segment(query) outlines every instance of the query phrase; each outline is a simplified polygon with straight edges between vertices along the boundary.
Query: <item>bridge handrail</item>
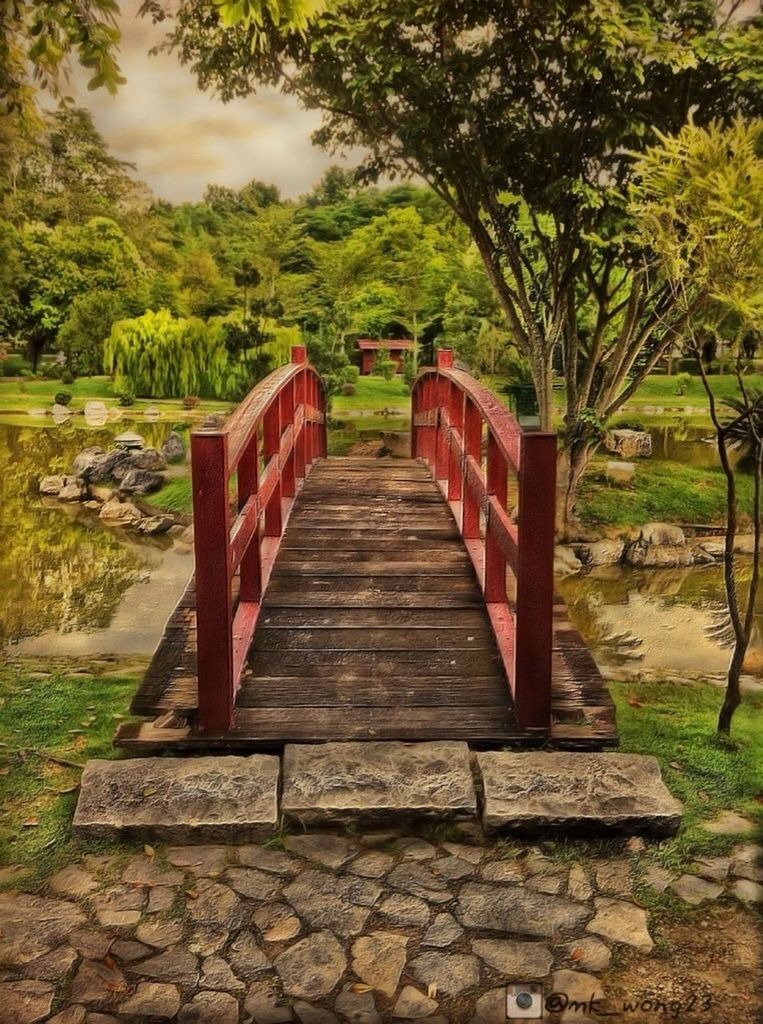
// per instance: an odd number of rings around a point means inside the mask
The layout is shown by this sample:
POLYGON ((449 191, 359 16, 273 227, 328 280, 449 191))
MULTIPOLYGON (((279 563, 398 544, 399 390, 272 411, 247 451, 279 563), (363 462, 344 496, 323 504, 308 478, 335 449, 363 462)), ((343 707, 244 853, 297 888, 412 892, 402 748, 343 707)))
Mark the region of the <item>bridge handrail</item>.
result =
POLYGON ((190 437, 194 524, 196 624, 199 729, 212 732, 228 731, 233 725, 235 698, 262 600, 293 500, 315 459, 326 455, 326 402, 321 376, 308 364, 305 347, 294 346, 290 363, 276 370, 253 388, 223 425, 195 430, 190 437), (231 522, 230 479, 237 474, 237 513, 231 522), (239 571, 238 600, 234 611, 233 580, 239 571))
POLYGON ((550 722, 554 590, 553 579, 556 473, 556 436, 549 432, 524 430, 498 398, 465 371, 454 368, 452 350, 439 350, 436 367, 422 369, 412 387, 412 456, 426 460, 446 495, 476 569, 512 693, 517 723, 525 728, 548 729, 550 722), (508 477, 510 469, 518 478, 519 506, 516 524, 508 511, 508 477), (514 601, 510 602, 506 585, 507 566, 517 580, 514 601), (483 433, 487 452, 483 460, 483 433))

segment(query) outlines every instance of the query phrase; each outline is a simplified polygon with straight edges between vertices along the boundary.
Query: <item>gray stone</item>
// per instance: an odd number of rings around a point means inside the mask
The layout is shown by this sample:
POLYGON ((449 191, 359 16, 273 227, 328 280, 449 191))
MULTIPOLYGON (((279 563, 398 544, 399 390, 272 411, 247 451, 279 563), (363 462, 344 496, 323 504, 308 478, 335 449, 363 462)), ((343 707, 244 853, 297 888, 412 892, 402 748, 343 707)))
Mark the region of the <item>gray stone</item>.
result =
POLYGON ((60 980, 70 973, 77 960, 77 955, 72 947, 67 944, 58 947, 26 964, 24 968, 25 977, 37 980, 60 980))
POLYGON ((490 990, 478 998, 475 1008, 475 1015, 470 1019, 470 1024, 506 1024, 507 1018, 507 1001, 506 986, 490 990))
POLYGON ((0 1005, 2 1005, 3 1019, 7 1024, 32 1024, 41 1020, 49 1014, 53 1003, 54 991, 52 986, 44 982, 31 980, 0 982, 0 1005))
POLYGON ((293 1015, 289 1005, 284 1005, 272 978, 261 978, 250 986, 245 1003, 245 1012, 251 1015, 256 1024, 284 1024, 293 1020, 293 1015))
POLYGON ((65 487, 65 479, 63 475, 51 475, 42 478, 39 482, 38 489, 40 494, 46 496, 57 496, 60 491, 65 487))
POLYGON ((427 987, 436 986, 437 993, 454 996, 479 984, 479 964, 476 956, 460 953, 447 953, 432 951, 426 951, 414 959, 409 965, 409 969, 414 978, 427 987))
POLYGON ((619 564, 623 555, 625 545, 622 540, 606 538, 595 542, 574 545, 574 550, 577 556, 587 568, 592 568, 619 564))
POLYGON ((488 882, 509 883, 520 882, 524 881, 525 875, 519 862, 508 860, 501 860, 484 864, 481 869, 481 874, 483 879, 488 882))
POLYGON ((652 441, 651 434, 645 431, 622 428, 609 430, 605 435, 604 442, 606 449, 617 454, 625 459, 650 457, 652 453, 652 441))
POLYGON ((644 526, 635 540, 626 544, 622 559, 626 564, 636 567, 672 567, 693 565, 694 555, 690 547, 686 546, 686 538, 681 528, 672 524, 662 523, 649 523, 644 526))
POLYGON ((725 881, 729 874, 731 859, 728 857, 722 857, 709 857, 701 858, 696 862, 692 866, 693 871, 704 879, 721 882, 725 881))
POLYGON ((481 847, 463 843, 449 843, 447 842, 442 844, 443 848, 452 855, 475 865, 479 864, 483 857, 485 852, 481 847))
POLYGON ((407 938, 399 934, 381 931, 375 931, 354 941, 351 952, 352 956, 351 968, 362 981, 391 998, 395 993, 406 959, 407 938))
POLYGON ((457 917, 467 927, 506 932, 533 937, 551 937, 561 932, 578 928, 591 915, 588 907, 565 898, 529 891, 519 886, 504 886, 476 883, 465 883, 459 895, 457 917))
POLYGON ((387 876, 387 882, 390 886, 426 900, 431 903, 444 903, 453 898, 448 883, 441 878, 437 877, 424 866, 418 863, 401 863, 387 876))
POLYGON ((349 867, 349 872, 368 878, 382 878, 394 865, 395 861, 393 857, 375 849, 356 858, 349 867))
POLYGON ((139 1017, 143 1019, 147 1018, 174 1019, 178 1012, 180 1005, 180 999, 179 992, 176 986, 166 983, 143 982, 139 983, 134 993, 126 1000, 120 1004, 119 1011, 122 1015, 139 1017))
POLYGON ((199 974, 197 957, 182 947, 175 947, 147 960, 129 967, 129 972, 161 981, 171 982, 186 987, 191 988, 197 986, 199 974))
POLYGON ((121 874, 122 881, 127 884, 153 887, 162 885, 167 886, 177 886, 184 883, 184 876, 181 872, 158 863, 156 857, 142 853, 131 857, 121 874))
POLYGON ((143 495, 156 492, 162 487, 165 481, 161 473, 138 469, 129 469, 119 481, 119 492, 123 494, 139 494, 143 495))
POLYGON ((598 972, 606 971, 610 966, 612 955, 610 950, 605 944, 595 937, 583 937, 562 945, 565 966, 569 969, 598 972))
POLYGON ((182 461, 185 455, 185 445, 180 434, 172 430, 161 447, 161 454, 167 463, 178 462, 182 461))
POLYGON ((56 899, 49 899, 22 893, 2 892, 0 896, 0 966, 21 966, 34 958, 47 953, 66 940, 69 933, 77 927, 85 924, 86 919, 82 910, 73 903, 56 899))
POLYGON ((391 924, 404 927, 415 926, 423 926, 429 923, 430 911, 428 904, 423 900, 417 897, 400 894, 393 894, 381 903, 378 908, 378 912, 389 920, 391 924))
POLYGON ((750 820, 733 811, 722 811, 716 818, 703 823, 704 829, 712 834, 721 835, 734 835, 747 833, 752 830, 753 824, 750 820))
POLYGON ((508 978, 517 978, 521 980, 531 980, 545 977, 550 972, 553 960, 549 947, 539 943, 532 943, 502 939, 475 939, 472 943, 472 949, 487 965, 508 978))
POLYGON ((301 867, 300 862, 285 852, 259 845, 250 844, 237 847, 238 861, 243 866, 256 868, 279 875, 292 875, 301 867))
POLYGON ((106 481, 113 475, 115 468, 129 457, 125 449, 115 448, 105 452, 101 447, 93 446, 84 449, 76 456, 73 462, 73 472, 82 477, 89 483, 100 483, 106 481))
POLYGON ((132 526, 138 522, 143 518, 143 513, 133 504, 129 502, 121 502, 115 499, 104 502, 99 513, 99 518, 109 525, 120 526, 132 526))
POLYGON ((694 875, 684 874, 671 884, 671 888, 683 901, 692 905, 698 905, 707 900, 716 900, 723 891, 723 886, 694 875))
POLYGON ((125 834, 138 838, 159 838, 171 841, 197 841, 250 839, 274 830, 278 820, 277 796, 279 765, 277 756, 251 755, 246 757, 138 758, 120 761, 92 760, 88 762, 82 776, 80 795, 74 817, 74 831, 91 838, 112 838, 125 834))
POLYGON ((343 1020, 358 1024, 381 1024, 382 1019, 377 1011, 374 997, 372 992, 362 992, 354 991, 352 986, 345 986, 337 998, 334 1006, 343 1020))
POLYGON ((763 903, 763 885, 752 880, 739 878, 735 881, 731 889, 732 895, 741 902, 748 903, 763 903))
POLYGON ((657 892, 664 892, 672 882, 674 876, 668 871, 658 865, 651 864, 646 868, 645 879, 646 883, 657 892))
POLYGON ((207 991, 196 994, 191 1002, 182 1007, 177 1019, 178 1024, 238 1024, 239 1018, 239 1006, 237 1000, 229 993, 207 991))
POLYGON ((225 882, 237 892, 246 897, 262 901, 269 901, 277 898, 281 889, 281 880, 277 877, 254 868, 232 867, 227 870, 224 876, 225 882))
POLYGON ((629 902, 601 897, 594 900, 596 914, 588 924, 586 930, 611 941, 629 945, 643 952, 650 952, 654 944, 647 928, 647 914, 644 909, 629 902))
POLYGON ((86 1024, 87 1012, 84 1006, 76 1005, 70 1005, 59 1013, 49 1019, 48 1024, 86 1024))
POLYGON ((188 901, 188 914, 200 929, 208 931, 233 931, 242 926, 245 916, 245 908, 241 901, 229 887, 213 879, 201 879, 195 887, 195 898, 188 901))
POLYGON ((630 863, 626 860, 614 860, 597 865, 595 870, 596 886, 599 891, 613 895, 629 895, 632 891, 632 886, 630 878, 630 863))
POLYGON ((583 564, 577 556, 574 550, 570 547, 563 545, 556 545, 554 549, 554 560, 553 569, 555 577, 561 578, 578 573, 582 570, 583 564))
POLYGON ((158 514, 144 518, 137 523, 136 528, 139 533, 152 536, 166 533, 174 524, 174 516, 170 514, 158 514))
POLYGON ((458 857, 450 855, 433 861, 431 865, 431 870, 440 877, 453 881, 459 880, 465 877, 472 876, 475 872, 475 865, 458 857))
POLYGON ((759 882, 763 882, 763 848, 754 844, 749 844, 744 846, 735 847, 732 853, 730 872, 732 876, 759 882))
POLYGON ((412 744, 393 742, 354 742, 307 745, 287 745, 284 752, 282 809, 286 815, 308 824, 337 821, 399 823, 402 818, 434 817, 438 819, 471 817, 476 813, 476 801, 470 769, 468 748, 465 743, 445 741, 412 744))
POLYGON ((136 930, 136 937, 140 942, 159 949, 165 949, 179 943, 183 934, 183 922, 173 918, 155 918, 139 924, 136 930))
POLYGON ((346 863, 357 851, 357 846, 349 840, 343 837, 330 834, 312 834, 287 836, 285 840, 286 849, 308 859, 315 861, 333 869, 337 869, 346 863))
POLYGON ((129 927, 139 922, 146 900, 145 890, 140 887, 133 887, 119 884, 110 888, 92 900, 99 923, 104 927, 129 927))
POLYGON ((422 939, 422 945, 443 948, 447 947, 460 940, 464 932, 453 916, 448 913, 438 913, 422 939))
POLYGON ((275 959, 274 965, 280 977, 284 990, 288 995, 310 1001, 325 997, 336 987, 347 966, 345 954, 335 937, 329 931, 319 931, 295 944, 275 959))
POLYGON ((562 1015, 562 1020, 580 1020, 586 1016, 593 1001, 603 1001, 605 994, 604 989, 599 979, 592 975, 577 971, 563 969, 555 972, 552 977, 551 988, 552 992, 566 997, 567 1005, 562 1015))
POLYGON ((80 965, 73 979, 70 992, 70 997, 73 1002, 85 1004, 97 1003, 106 1005, 116 1002, 127 990, 127 983, 123 974, 115 967, 103 962, 83 961, 80 965))
POLYGON ((355 876, 349 876, 337 878, 316 870, 306 870, 284 889, 283 895, 303 920, 315 929, 326 928, 343 936, 356 935, 362 930, 373 906, 382 891, 374 882, 355 876))
POLYGON ((126 964, 135 962, 146 958, 154 953, 153 949, 138 941, 128 940, 116 940, 111 948, 111 954, 126 964))
POLYGON ((255 910, 253 916, 253 920, 266 942, 285 942, 295 937, 301 932, 301 923, 288 905, 275 903, 266 905, 255 910))
POLYGON ((602 831, 648 831, 663 835, 673 834, 679 827, 682 811, 681 804, 670 795, 661 778, 656 758, 633 754, 524 751, 520 753, 490 751, 476 754, 484 786, 485 797, 483 823, 487 831, 537 832, 552 829, 602 831))
POLYGON ((431 859, 435 857, 437 853, 437 848, 430 843, 422 839, 413 837, 401 837, 395 841, 394 848, 407 860, 421 861, 431 859))
POLYGON ((568 893, 570 897, 576 900, 585 901, 589 899, 592 895, 593 890, 586 873, 581 864, 577 863, 571 866, 568 877, 568 893))
POLYGON ((166 852, 167 860, 172 864, 196 876, 216 876, 222 873, 227 864, 228 854, 228 848, 224 846, 196 845, 195 846, 173 847, 168 848, 166 852))
POLYGON ((261 949, 252 933, 248 931, 241 931, 234 939, 227 953, 227 959, 237 976, 247 981, 252 981, 271 968, 270 961, 261 949))
POLYGON ((337 1016, 329 1010, 314 1006, 306 1001, 298 1000, 293 1003, 293 1009, 299 1021, 303 1024, 337 1024, 338 1020, 337 1016))
POLYGON ((213 955, 208 957, 202 962, 201 971, 200 988, 232 992, 243 992, 246 987, 242 981, 236 977, 228 963, 220 955, 213 955))
POLYGON ((403 988, 393 1008, 392 1016, 396 1018, 412 1020, 429 1017, 438 1007, 438 1003, 412 986, 408 985, 403 988))
POLYGON ((136 470, 160 472, 165 469, 167 464, 163 455, 155 447, 144 447, 129 454, 126 463, 130 470, 136 470))

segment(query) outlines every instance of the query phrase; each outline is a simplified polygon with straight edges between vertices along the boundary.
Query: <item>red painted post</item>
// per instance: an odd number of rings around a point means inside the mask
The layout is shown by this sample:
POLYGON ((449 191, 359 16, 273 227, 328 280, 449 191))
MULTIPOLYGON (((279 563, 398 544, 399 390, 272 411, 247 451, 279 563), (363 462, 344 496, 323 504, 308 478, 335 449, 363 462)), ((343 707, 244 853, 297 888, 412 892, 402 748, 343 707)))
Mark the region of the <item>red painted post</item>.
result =
POLYGON ((435 401, 435 377, 429 374, 422 381, 422 412, 427 416, 427 425, 422 427, 421 444, 421 454, 430 465, 434 469, 434 456, 436 428, 429 422, 432 417, 436 416, 435 401))
POLYGON ((306 375, 305 400, 305 411, 306 415, 305 428, 306 434, 305 461, 306 471, 310 467, 315 457, 315 430, 312 418, 314 407, 314 387, 315 383, 313 375, 307 371, 306 375))
POLYGON ((516 611, 516 666, 515 705, 518 724, 527 727, 548 727, 550 719, 553 631, 553 603, 554 599, 553 562, 555 523, 556 463, 556 436, 551 433, 523 433, 520 459, 518 532, 519 540, 516 611))
MULTIPOLYGON (((281 430, 280 419, 280 403, 276 398, 265 413, 263 419, 263 446, 266 469, 271 459, 277 459, 280 447, 281 430)), ((276 475, 277 481, 272 495, 265 509, 265 517, 264 532, 265 536, 271 536, 280 537, 282 531, 281 482, 280 466, 276 475)))
MULTIPOLYGON (((490 526, 490 515, 488 509, 485 536, 485 602, 505 602, 507 598, 506 587, 506 566, 503 554, 493 538, 490 526)), ((505 510, 507 503, 508 469, 506 461, 489 428, 488 439, 486 487, 488 496, 494 495, 505 510)))
MULTIPOLYGON (((258 526, 240 563, 240 600, 259 602, 262 595, 261 555, 260 550, 260 531, 258 526)), ((243 508, 250 496, 257 494, 259 473, 258 457, 258 439, 255 433, 239 463, 237 471, 238 505, 239 512, 243 508)))
MULTIPOLYGON (((435 393, 437 412, 436 445, 435 452, 436 458, 435 479, 440 480, 446 479, 448 475, 448 462, 447 413, 449 409, 450 383, 446 376, 438 374, 435 393)), ((453 364, 453 351, 448 349, 442 349, 437 352, 437 369, 450 369, 453 364)))
MULTIPOLYGON (((294 423, 294 382, 292 379, 279 394, 279 417, 282 432, 294 423)), ((289 453, 282 468, 282 496, 287 497, 294 497, 296 486, 294 467, 294 448, 292 443, 292 449, 289 453)))
MULTIPOLYGON (((482 429, 482 420, 480 412, 472 400, 467 395, 465 399, 463 432, 465 458, 472 456, 481 465, 482 429)), ((464 481, 463 498, 462 536, 469 541, 480 537, 480 515, 479 500, 468 484, 464 481)))
POLYGON ((295 380, 295 414, 301 407, 302 413, 302 426, 299 434, 295 441, 295 477, 302 480, 305 476, 306 427, 305 420, 305 394, 307 371, 305 370, 299 373, 295 380))
POLYGON ((205 731, 227 731, 233 724, 234 690, 231 591, 231 571, 229 553, 229 535, 230 527, 228 483, 227 434, 196 432, 191 436, 194 527, 199 727, 205 731))
POLYGON ((416 420, 419 413, 419 382, 413 384, 411 395, 411 456, 414 460, 419 457, 418 446, 418 428, 416 424, 416 420))
MULTIPOLYGON (((449 417, 451 429, 457 440, 463 444, 464 400, 465 396, 457 384, 451 382, 449 389, 449 417)), ((463 491, 462 478, 462 464, 457 451, 449 445, 448 462, 448 489, 447 496, 449 500, 457 501, 461 500, 463 491)))

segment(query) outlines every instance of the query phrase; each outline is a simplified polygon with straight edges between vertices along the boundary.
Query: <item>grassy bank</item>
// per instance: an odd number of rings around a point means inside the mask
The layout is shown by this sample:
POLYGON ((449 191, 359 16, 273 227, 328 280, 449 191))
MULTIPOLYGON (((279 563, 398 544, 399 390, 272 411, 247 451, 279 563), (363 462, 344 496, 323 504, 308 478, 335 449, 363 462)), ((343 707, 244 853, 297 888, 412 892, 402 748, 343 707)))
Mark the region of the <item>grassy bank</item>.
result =
POLYGON ((336 420, 349 419, 355 421, 362 418, 365 429, 367 420, 374 424, 381 423, 380 430, 386 420, 408 419, 410 415, 410 392, 402 377, 398 376, 389 381, 379 376, 360 376, 356 384, 354 395, 335 395, 332 405, 332 418, 336 420))

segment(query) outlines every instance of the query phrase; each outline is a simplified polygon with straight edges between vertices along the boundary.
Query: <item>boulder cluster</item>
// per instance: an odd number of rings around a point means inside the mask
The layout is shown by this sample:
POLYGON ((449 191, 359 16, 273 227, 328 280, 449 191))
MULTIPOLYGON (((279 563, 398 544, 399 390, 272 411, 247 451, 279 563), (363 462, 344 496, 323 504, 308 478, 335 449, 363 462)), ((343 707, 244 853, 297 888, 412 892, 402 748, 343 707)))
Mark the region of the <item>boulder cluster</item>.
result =
POLYGON ((185 447, 181 436, 173 430, 160 449, 144 446, 136 434, 132 447, 116 445, 108 449, 97 446, 90 446, 82 450, 74 459, 71 473, 46 476, 39 481, 39 494, 66 502, 82 502, 89 508, 99 511, 99 517, 108 525, 131 528, 141 533, 152 535, 166 532, 174 525, 175 519, 171 514, 146 515, 131 499, 153 493, 163 486, 168 463, 181 461, 185 455, 185 447))

